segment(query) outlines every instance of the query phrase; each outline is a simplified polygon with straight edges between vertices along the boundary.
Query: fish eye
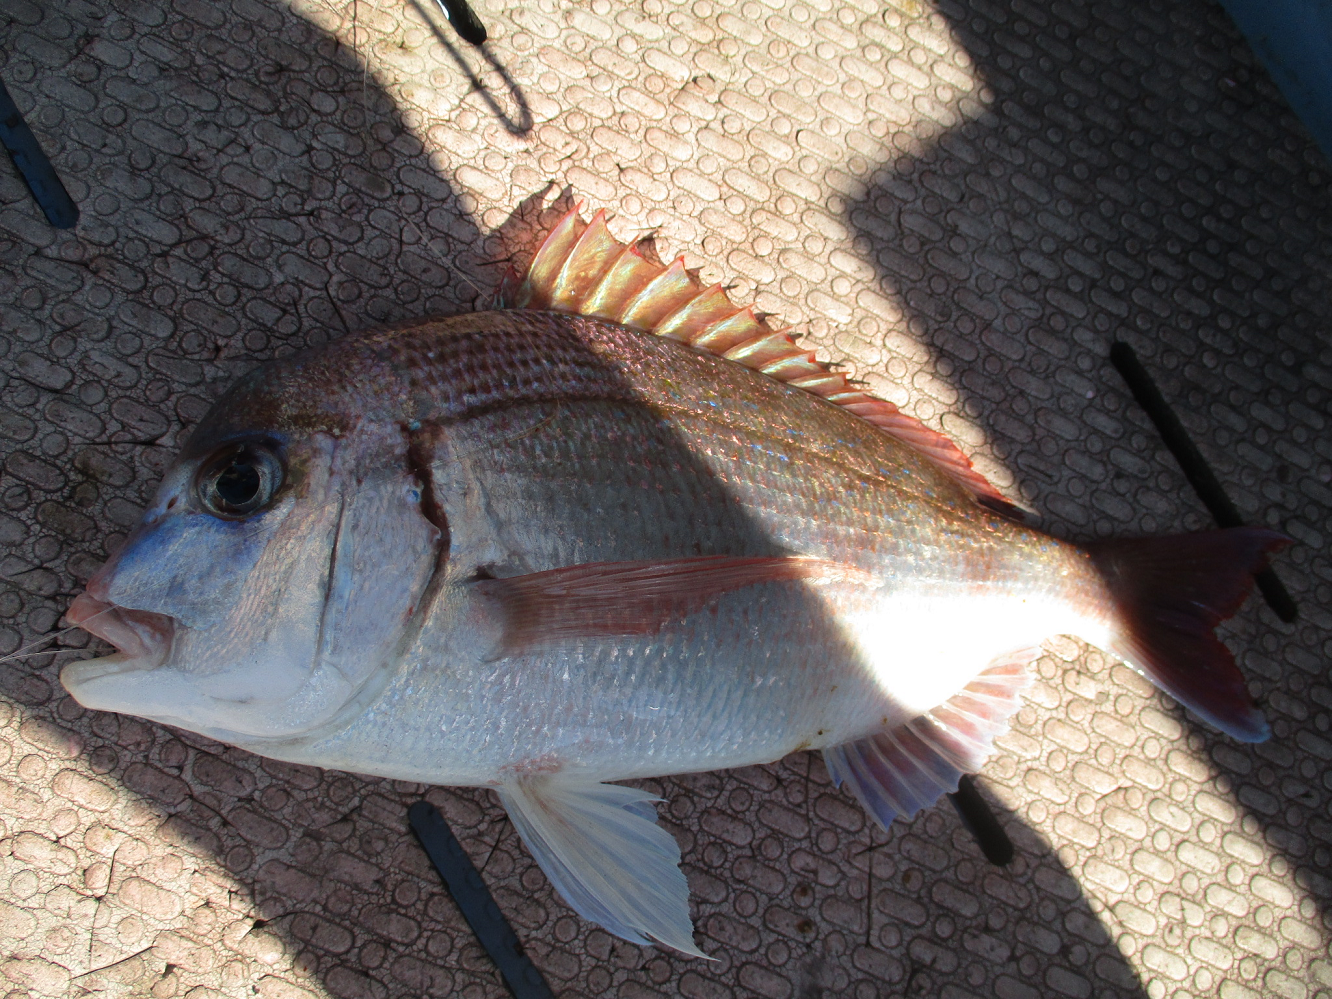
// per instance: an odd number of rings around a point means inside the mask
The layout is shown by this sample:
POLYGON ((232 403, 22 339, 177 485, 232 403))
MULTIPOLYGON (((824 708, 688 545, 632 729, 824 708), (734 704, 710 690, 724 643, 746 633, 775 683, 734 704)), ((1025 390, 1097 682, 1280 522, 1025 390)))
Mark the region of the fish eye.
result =
POLYGON ((207 511, 217 516, 229 519, 243 518, 268 506, 276 495, 284 476, 282 463, 272 449, 261 443, 245 442, 223 446, 202 464, 196 477, 195 489, 198 500, 207 511))

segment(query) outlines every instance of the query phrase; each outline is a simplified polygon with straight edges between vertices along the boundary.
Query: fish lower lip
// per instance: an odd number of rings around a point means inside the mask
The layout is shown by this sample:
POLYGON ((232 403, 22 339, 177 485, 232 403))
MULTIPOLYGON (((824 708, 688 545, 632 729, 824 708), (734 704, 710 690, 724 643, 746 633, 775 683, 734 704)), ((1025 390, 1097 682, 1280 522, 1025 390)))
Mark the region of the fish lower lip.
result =
POLYGON ((152 664, 146 663, 141 659, 130 658, 122 653, 118 652, 111 655, 87 660, 82 660, 67 664, 62 673, 62 679, 71 678, 81 682, 88 682, 102 677, 152 668, 152 664))
POLYGON ((66 613, 66 621, 109 643, 117 649, 116 654, 87 662, 99 664, 98 674, 153 668, 165 662, 174 639, 176 623, 174 618, 155 612, 126 608, 100 600, 85 592, 75 599, 66 613))

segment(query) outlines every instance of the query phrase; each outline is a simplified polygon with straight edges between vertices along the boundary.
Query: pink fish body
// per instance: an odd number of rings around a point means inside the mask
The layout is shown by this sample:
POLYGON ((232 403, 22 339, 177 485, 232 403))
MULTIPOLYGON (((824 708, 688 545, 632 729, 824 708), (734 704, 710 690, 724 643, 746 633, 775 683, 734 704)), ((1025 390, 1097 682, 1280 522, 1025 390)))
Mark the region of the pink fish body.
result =
POLYGON ((929 805, 982 762, 1018 704, 1028 662, 1048 636, 1074 634, 1123 658, 1218 727, 1251 742, 1268 733, 1229 654, 1210 631, 1249 591, 1249 571, 1285 539, 1269 531, 1245 529, 1079 548, 1023 525, 950 442, 856 388, 715 289, 701 289, 679 262, 665 268, 571 213, 543 244, 511 309, 406 324, 265 364, 230 389, 197 428, 134 535, 73 604, 68 618, 117 645, 117 654, 66 666, 61 680, 82 705, 169 722, 269 757, 413 781, 495 787, 528 846, 559 891, 583 915, 625 938, 696 954, 677 845, 657 824, 650 795, 609 781, 747 765, 821 748, 831 771, 884 824, 929 805))

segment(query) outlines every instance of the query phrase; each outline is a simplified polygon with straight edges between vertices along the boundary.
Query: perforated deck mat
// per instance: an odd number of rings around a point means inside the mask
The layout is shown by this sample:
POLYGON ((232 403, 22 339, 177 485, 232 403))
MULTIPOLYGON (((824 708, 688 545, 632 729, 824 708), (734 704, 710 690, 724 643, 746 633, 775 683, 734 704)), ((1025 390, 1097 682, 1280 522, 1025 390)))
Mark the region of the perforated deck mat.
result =
POLYGON ((485 263, 529 248, 563 192, 617 212, 620 237, 655 229, 659 246, 788 320, 882 395, 956 438, 1003 490, 1042 513, 1046 529, 1079 539, 1205 528, 1208 517, 1106 357, 1115 338, 1132 344, 1246 518, 1297 539, 1276 565, 1302 616, 1286 626, 1255 596, 1223 631, 1274 724, 1270 743, 1249 748, 1219 736, 1110 659, 1065 639, 1037 664, 1040 679, 979 782, 1018 847, 1011 867, 991 867, 945 803, 882 834, 807 754, 762 767, 651 782, 682 848, 706 963, 620 942, 570 914, 525 852, 489 792, 419 787, 276 764, 162 726, 82 710, 57 686, 58 665, 85 652, 81 632, 60 636, 47 654, 0 663, 0 969, 12 996, 503 996, 498 978, 407 831, 407 806, 423 794, 440 806, 558 995, 573 997, 1202 996, 1332 996, 1329 956, 1332 570, 1328 541, 1332 473, 1328 167, 1215 4, 1055 0, 720 2, 497 0, 478 10, 493 37, 486 54, 461 43, 427 0, 7 2, 0 11, 0 73, 83 213, 74 231, 50 229, 11 169, 0 170, 0 307, 3 311, 0 650, 7 654, 54 631, 72 595, 134 523, 179 440, 225 383, 257 360, 371 324, 486 302, 499 274, 485 263))

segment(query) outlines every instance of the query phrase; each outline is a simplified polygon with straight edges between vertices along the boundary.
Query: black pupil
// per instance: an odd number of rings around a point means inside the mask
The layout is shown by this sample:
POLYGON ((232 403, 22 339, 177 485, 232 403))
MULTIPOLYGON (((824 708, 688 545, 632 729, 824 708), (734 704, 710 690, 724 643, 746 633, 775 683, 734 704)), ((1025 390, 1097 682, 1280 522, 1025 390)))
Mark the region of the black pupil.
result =
POLYGON ((228 505, 238 507, 246 505, 256 497, 261 487, 261 475, 250 459, 239 457, 218 475, 214 488, 219 498, 228 505))

